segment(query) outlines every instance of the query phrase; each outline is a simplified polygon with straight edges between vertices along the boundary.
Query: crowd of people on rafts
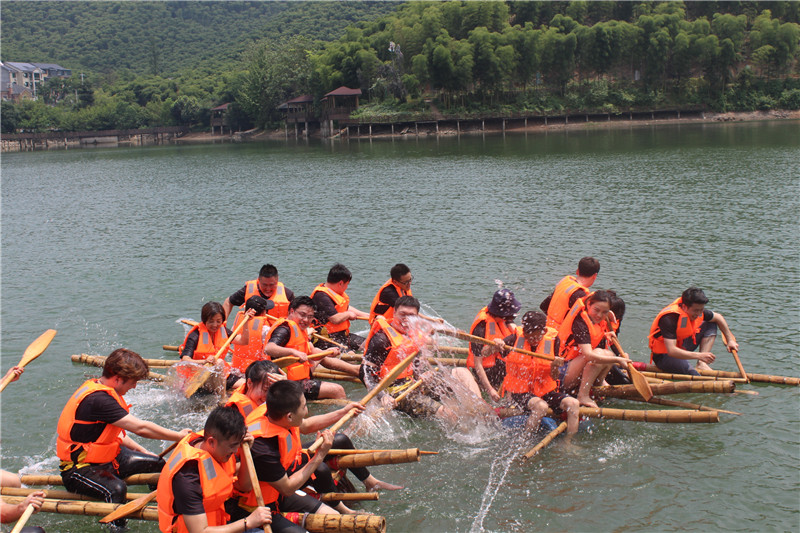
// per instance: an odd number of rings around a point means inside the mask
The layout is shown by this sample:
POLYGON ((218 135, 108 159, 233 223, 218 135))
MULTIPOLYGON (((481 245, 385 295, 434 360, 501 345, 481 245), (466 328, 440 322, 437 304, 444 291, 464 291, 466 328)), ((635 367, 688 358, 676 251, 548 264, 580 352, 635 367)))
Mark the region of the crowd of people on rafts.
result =
MULTIPOLYGON (((57 454, 66 489, 116 504, 124 501, 127 488, 122 478, 136 473, 161 472, 157 492, 160 531, 221 532, 260 531, 267 523, 276 532, 305 531, 279 512, 353 513, 342 501, 325 502, 295 492, 308 484, 318 493, 336 492, 337 482, 325 459, 330 448, 355 448, 348 436, 326 430, 352 410, 360 414, 365 407, 356 401, 328 414, 308 417, 307 400, 347 398, 341 385, 312 378, 317 365, 358 377, 369 391, 378 386, 401 362, 430 343, 433 326, 441 326, 441 320, 421 314, 419 301, 411 294, 412 272, 404 263, 393 266, 366 313, 351 306, 347 290, 353 275, 344 265, 336 264, 309 296, 296 295, 282 284, 275 266, 264 265, 257 276, 220 303, 209 301, 179 349, 183 360, 203 361, 214 358, 228 339, 232 347, 231 363, 219 361, 229 394, 226 405, 212 410, 201 433, 171 430, 133 416, 123 396, 149 374, 146 362, 135 352, 118 348, 107 357, 101 378, 85 381, 69 399, 58 422, 57 454), (165 459, 152 455, 124 433, 177 442, 176 449, 165 459), (366 339, 350 332, 352 321, 365 320, 371 325, 366 339), (341 352, 364 349, 360 366, 338 358, 341 352), (257 479, 251 478, 240 450, 246 445, 250 449, 257 479), (318 434, 315 452, 302 443, 300 434, 318 434), (229 329, 225 323, 235 307, 242 307, 229 329), (272 360, 293 357, 283 371, 272 360)), ((527 427, 534 431, 548 410, 566 419, 568 436, 578 431, 579 406, 597 407, 590 394, 594 385, 624 382, 627 378, 617 367, 628 362, 612 343, 620 328, 626 305, 614 291, 592 290, 600 268, 597 258, 584 257, 573 275, 564 276, 537 310, 528 311, 515 323, 522 306, 510 289, 499 289, 474 319, 468 335, 483 342, 470 342, 465 368, 457 367, 450 371, 452 378, 472 392, 476 401, 500 402, 502 397, 528 414, 527 427), (515 349, 540 354, 534 358, 515 349)), ((653 321, 648 337, 652 363, 665 372, 693 374, 715 361, 711 350, 719 329, 729 351, 739 348, 723 316, 705 308, 708 300, 701 289, 692 287, 660 311, 653 321)), ((408 365, 377 397, 385 409, 396 409, 411 416, 453 418, 456 414, 441 401, 441 389, 428 385, 438 374, 425 364, 408 365)), ((353 473, 368 490, 394 490, 403 488, 375 478, 366 468, 353 468, 353 473)), ((3 505, 3 522, 16 520, 23 507, 3 505)), ((40 492, 23 502, 41 505, 40 492)), ((124 518, 111 525, 113 529, 125 528, 124 518)), ((22 369, 12 369, 18 379, 22 369)))

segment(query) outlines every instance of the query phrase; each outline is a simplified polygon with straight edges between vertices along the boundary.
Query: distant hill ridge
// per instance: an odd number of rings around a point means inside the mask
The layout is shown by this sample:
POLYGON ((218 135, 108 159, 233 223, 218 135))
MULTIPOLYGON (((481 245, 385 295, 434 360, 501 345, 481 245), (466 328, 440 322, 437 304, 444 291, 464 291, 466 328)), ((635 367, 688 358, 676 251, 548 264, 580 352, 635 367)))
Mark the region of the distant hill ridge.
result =
POLYGON ((2 3, 2 57, 3 61, 56 62, 68 68, 107 72, 126 69, 136 73, 152 73, 166 75, 197 68, 211 68, 236 60, 249 42, 266 37, 277 38, 298 34, 314 39, 327 41, 339 38, 346 26, 362 20, 369 20, 394 11, 399 4, 392 2, 68 2, 37 2, 7 1, 2 3))

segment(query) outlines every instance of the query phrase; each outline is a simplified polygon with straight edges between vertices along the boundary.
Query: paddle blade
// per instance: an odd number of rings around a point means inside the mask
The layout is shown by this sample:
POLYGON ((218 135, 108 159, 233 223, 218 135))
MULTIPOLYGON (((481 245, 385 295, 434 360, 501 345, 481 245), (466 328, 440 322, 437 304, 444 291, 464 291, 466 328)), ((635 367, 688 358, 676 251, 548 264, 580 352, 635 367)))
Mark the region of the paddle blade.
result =
POLYGON ((53 339, 57 332, 55 329, 49 329, 41 335, 27 347, 18 366, 23 367, 43 353, 53 339))
POLYGON ((111 513, 100 519, 100 523, 108 523, 124 517, 145 507, 148 503, 156 498, 157 490, 131 501, 126 504, 119 507, 111 513))
POLYGON ((184 395, 187 399, 194 395, 201 387, 203 387, 211 376, 212 372, 207 368, 204 368, 196 374, 188 381, 184 390, 184 395))
POLYGON ((633 366, 629 361, 628 366, 628 370, 634 386, 641 396, 648 402, 653 396, 652 390, 646 378, 637 370, 633 366))

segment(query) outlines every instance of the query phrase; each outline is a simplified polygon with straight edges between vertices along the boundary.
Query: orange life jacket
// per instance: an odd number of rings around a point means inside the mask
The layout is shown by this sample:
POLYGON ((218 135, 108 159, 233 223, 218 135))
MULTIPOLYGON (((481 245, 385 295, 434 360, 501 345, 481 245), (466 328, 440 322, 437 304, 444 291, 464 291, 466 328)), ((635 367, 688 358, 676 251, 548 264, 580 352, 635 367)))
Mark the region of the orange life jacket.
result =
POLYGON ((570 310, 569 299, 577 290, 582 289, 588 292, 587 288, 580 284, 575 276, 570 275, 564 277, 556 286, 549 304, 547 312, 547 326, 558 329, 563 321, 565 317, 570 310))
POLYGON ((86 455, 78 460, 82 463, 106 463, 114 461, 119 452, 124 431, 119 427, 109 423, 95 442, 88 443, 80 443, 72 441, 70 434, 74 424, 101 424, 102 422, 88 422, 75 419, 77 409, 81 402, 91 393, 101 391, 106 393, 116 400, 125 411, 129 411, 129 406, 124 400, 113 388, 102 384, 96 379, 90 379, 82 384, 67 402, 60 416, 57 427, 57 456, 63 461, 72 462, 72 453, 81 448, 86 455))
POLYGON ((157 488, 157 497, 159 524, 160 531, 164 533, 184 533, 188 531, 182 515, 175 515, 172 481, 175 475, 186 462, 193 460, 197 461, 204 506, 208 526, 224 526, 231 517, 225 512, 224 503, 233 494, 233 484, 236 479, 236 460, 233 455, 225 464, 218 463, 209 453, 190 444, 202 437, 193 433, 183 438, 167 461, 160 475, 157 488))
MULTIPOLYGON (((407 339, 391 326, 387 320, 381 315, 377 315, 375 320, 372 325, 365 346, 365 354, 372 337, 379 331, 383 331, 390 343, 391 348, 379 371, 379 377, 382 379, 392 371, 399 363, 416 349, 413 342, 407 339)), ((397 378, 397 382, 405 378, 410 378, 413 374, 413 370, 409 364, 397 378)))
POLYGON ((288 314, 288 308, 290 303, 286 296, 285 286, 280 282, 278 282, 276 290, 272 297, 268 298, 264 297, 258 288, 257 280, 253 280, 247 281, 245 285, 245 303, 250 297, 255 295, 260 296, 274 303, 274 307, 268 311, 268 314, 280 318, 285 318, 288 314))
MULTIPOLYGON (((272 326, 267 334, 266 338, 269 339, 275 329, 284 324, 288 325, 290 332, 290 337, 285 347, 297 350, 307 354, 310 352, 310 345, 307 332, 298 326, 297 322, 287 319, 280 319, 272 326)), ((299 381, 310 378, 311 363, 307 361, 294 363, 288 366, 285 370, 289 380, 299 381)))
MULTIPOLYGON (((246 345, 233 345, 232 366, 244 373, 249 365, 253 362, 270 358, 265 355, 263 351, 264 346, 263 342, 262 331, 264 326, 269 326, 270 322, 266 316, 256 316, 251 318, 246 327, 249 331, 249 343, 246 345)), ((239 311, 234 322, 234 330, 245 316, 243 311, 239 311)))
POLYGON ((242 385, 231 394, 226 403, 226 406, 235 405, 245 419, 258 407, 244 392, 245 385, 242 385))
MULTIPOLYGON (((322 292, 328 295, 333 301, 337 314, 347 311, 349 308, 350 299, 346 292, 340 295, 328 288, 324 284, 320 284, 312 290, 311 297, 312 299, 317 292, 322 292)), ((329 321, 324 325, 328 332, 330 334, 342 331, 349 332, 350 323, 349 319, 337 324, 333 324, 329 321)))
POLYGON ((590 335, 590 344, 592 349, 597 348, 604 338, 607 331, 608 321, 605 320, 598 324, 594 324, 591 320, 586 311, 586 306, 585 302, 593 292, 576 301, 565 318, 558 330, 558 335, 561 345, 561 355, 566 361, 570 361, 580 355, 580 349, 575 343, 572 333, 572 327, 575 320, 582 320, 587 324, 590 335))
MULTIPOLYGON (((499 317, 494 317, 488 313, 488 307, 484 307, 478 314, 472 324, 470 331, 472 335, 476 327, 481 321, 485 321, 485 330, 484 339, 493 340, 498 338, 503 339, 515 332, 513 325, 509 327, 506 321, 499 317)), ((482 366, 485 368, 490 368, 494 366, 497 358, 504 359, 496 353, 482 358, 482 366)), ((475 368, 474 358, 471 348, 468 353, 466 364, 468 368, 475 368)))
MULTIPOLYGON (((184 348, 189 335, 194 331, 198 331, 199 333, 197 346, 193 354, 193 360, 204 360, 208 357, 216 354, 228 338, 227 331, 224 324, 213 335, 209 332, 204 323, 200 322, 190 330, 183 342, 179 348, 179 353, 183 353, 184 348)), ((224 355, 220 358, 224 358, 225 354, 224 355)))
MULTIPOLYGON (((558 382, 551 377, 551 364, 545 360, 516 352, 510 351, 506 358, 506 374, 503 386, 504 391, 512 393, 531 393, 541 398, 558 387, 558 382)), ((558 334, 556 329, 548 327, 537 348, 533 350, 524 336, 522 327, 517 326, 516 331, 516 337, 513 346, 517 348, 553 356, 557 355, 554 351, 555 340, 558 334)))
POLYGON ((688 314, 680 305, 682 301, 680 297, 660 311, 653 322, 648 336, 651 353, 651 364, 653 353, 667 354, 667 350, 658 323, 663 316, 670 313, 676 313, 679 315, 676 333, 678 347, 682 346, 684 340, 690 337, 694 338, 699 331, 703 321, 703 314, 693 321, 688 314))
MULTIPOLYGON (((302 461, 302 446, 298 427, 293 427, 288 430, 271 422, 266 415, 265 403, 247 419, 248 431, 256 438, 267 438, 278 437, 280 457, 280 463, 290 476, 294 466, 302 461)), ((277 500, 281 493, 269 483, 258 480, 265 505, 269 505, 277 500)), ((255 494, 252 490, 240 498, 239 502, 240 506, 246 509, 254 508, 257 504, 255 494)))
MULTIPOLYGON (((379 313, 376 312, 376 307, 381 304, 388 305, 380 301, 380 295, 384 289, 391 285, 394 286, 398 293, 399 297, 406 296, 413 296, 411 289, 407 290, 399 284, 394 279, 390 279, 381 286, 371 304, 369 320, 371 324, 379 313)), ((382 314, 388 322, 393 318, 394 312, 393 306, 391 306, 382 314)))

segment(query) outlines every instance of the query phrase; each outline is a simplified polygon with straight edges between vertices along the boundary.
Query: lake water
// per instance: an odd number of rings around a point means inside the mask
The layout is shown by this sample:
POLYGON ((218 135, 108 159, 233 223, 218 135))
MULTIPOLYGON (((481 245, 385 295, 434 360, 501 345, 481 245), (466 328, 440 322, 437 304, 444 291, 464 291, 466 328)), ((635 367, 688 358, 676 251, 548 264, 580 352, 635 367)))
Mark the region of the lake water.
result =
MULTIPOLYGON (((744 367, 751 372, 797 376, 800 326, 800 122, 688 125, 448 138, 173 146, 3 154, 2 161, 2 370, 16 363, 27 345, 47 328, 59 329, 51 345, 2 396, 2 468, 26 473, 56 470, 54 427, 66 399, 94 368, 70 363, 70 353, 108 354, 115 347, 128 347, 147 357, 175 357, 160 348, 183 340, 179 317, 197 318, 204 301, 225 299, 269 261, 279 268, 282 281, 297 294, 308 294, 335 261, 345 263, 355 275, 349 291, 354 306, 365 310, 394 263, 408 263, 414 274, 413 288, 426 310, 465 330, 501 283, 515 291, 525 310, 535 309, 562 276, 575 270, 579 257, 593 254, 602 264, 595 288, 616 289, 628 304, 621 341, 635 360, 648 360, 646 337, 653 316, 691 284, 705 288, 712 309, 724 314, 737 338, 744 367)), ((534 460, 523 464, 517 457, 532 446, 531 439, 484 423, 467 424, 459 430, 393 416, 356 441, 361 447, 417 447, 441 452, 416 464, 374 467, 376 476, 409 486, 405 491, 385 494, 364 508, 387 517, 391 532, 668 531, 798 531, 800 525, 800 392, 797 387, 746 385, 760 394, 676 397, 744 413, 739 417, 722 414, 720 424, 666 425, 605 421, 575 438, 576 450, 556 441, 534 460)), ((205 415, 159 384, 143 383, 128 395, 135 415, 175 428, 201 425, 205 415)), ((38 514, 30 521, 53 531, 101 531, 94 518, 38 514)), ((717 345, 718 369, 735 370, 733 358, 717 345)), ((132 531, 156 531, 156 524, 131 521, 132 531)), ((361 398, 364 390, 349 385, 350 397, 361 398)), ((619 400, 610 406, 641 408, 619 400)), ((138 439, 154 451, 161 444, 138 439)))

